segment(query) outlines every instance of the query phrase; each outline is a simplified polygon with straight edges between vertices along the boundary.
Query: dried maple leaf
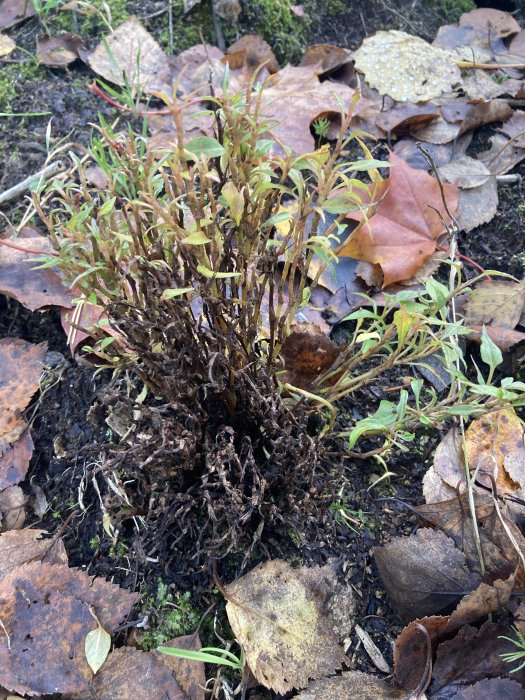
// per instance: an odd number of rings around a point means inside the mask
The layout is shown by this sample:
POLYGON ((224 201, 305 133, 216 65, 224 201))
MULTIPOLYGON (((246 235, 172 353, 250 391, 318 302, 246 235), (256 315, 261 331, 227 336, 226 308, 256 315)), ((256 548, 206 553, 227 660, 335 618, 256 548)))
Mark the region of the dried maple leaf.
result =
MULTIPOLYGON (((451 220, 444 210, 438 181, 424 171, 411 168, 392 152, 388 161, 394 166, 388 181, 388 190, 377 206, 376 212, 366 221, 360 212, 350 213, 347 217, 360 221, 359 225, 339 249, 338 254, 381 265, 384 276, 384 286, 411 278, 435 251, 437 239, 444 233, 451 220)), ((458 191, 455 185, 443 185, 449 210, 454 216, 458 203, 458 191)))
MULTIPOLYGON (((225 588, 225 595, 228 601, 226 609, 230 624, 245 654, 246 662, 256 679, 267 687, 283 694, 294 688, 304 688, 310 680, 324 676, 341 667, 347 658, 338 644, 338 638, 326 613, 326 608, 333 594, 335 578, 331 567, 292 569, 285 561, 273 560, 254 569, 225 588)), ((345 595, 351 599, 349 590, 345 595)))
POLYGON ((397 101, 421 102, 433 99, 461 84, 461 72, 448 52, 429 44, 422 39, 397 30, 377 32, 372 36, 364 40, 361 46, 354 54, 356 69, 364 73, 367 83, 378 90, 383 95, 389 95, 397 101))

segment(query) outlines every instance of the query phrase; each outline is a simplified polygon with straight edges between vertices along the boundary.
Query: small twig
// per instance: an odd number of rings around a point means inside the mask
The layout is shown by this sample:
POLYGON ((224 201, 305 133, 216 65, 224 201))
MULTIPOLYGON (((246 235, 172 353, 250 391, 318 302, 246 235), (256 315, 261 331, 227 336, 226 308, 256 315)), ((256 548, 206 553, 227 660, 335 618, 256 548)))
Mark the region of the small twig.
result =
POLYGON ((5 246, 28 254, 37 255, 49 255, 58 256, 58 253, 55 251, 46 251, 40 250, 24 247, 13 242, 12 240, 0 238, 0 244, 5 246))
POLYGON ((64 165, 62 161, 58 161, 49 164, 39 171, 34 174, 29 176, 9 189, 0 194, 0 205, 12 200, 24 193, 37 178, 40 181, 47 179, 53 176, 64 169, 64 165))
POLYGON ((511 174, 496 175, 496 181, 503 183, 510 183, 521 182, 522 178, 521 174, 517 173, 509 173, 511 174))
POLYGON ((139 116, 171 115, 173 111, 169 109, 137 111, 113 99, 94 82, 88 86, 91 92, 92 92, 119 110, 131 113, 135 113, 139 116))

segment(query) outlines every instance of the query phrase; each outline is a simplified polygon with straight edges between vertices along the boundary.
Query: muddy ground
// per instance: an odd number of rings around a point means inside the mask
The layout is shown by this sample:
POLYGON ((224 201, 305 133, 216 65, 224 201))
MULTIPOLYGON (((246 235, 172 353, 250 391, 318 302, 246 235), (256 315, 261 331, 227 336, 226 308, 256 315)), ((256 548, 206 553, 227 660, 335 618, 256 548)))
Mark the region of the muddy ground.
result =
MULTIPOLYGON (((123 378, 114 380, 106 371, 95 376, 93 367, 69 356, 57 309, 32 314, 13 301, 0 296, 0 336, 20 337, 35 343, 47 340, 50 350, 61 355, 46 389, 29 410, 35 451, 24 489, 31 495, 33 485, 42 487, 50 507, 41 520, 29 514, 28 524, 61 533, 72 565, 138 590, 145 595, 132 619, 139 620, 148 614, 150 627, 162 626, 162 601, 156 600, 160 581, 168 586, 177 602, 182 594, 189 593, 181 607, 181 633, 190 631, 199 615, 216 601, 220 628, 224 633, 220 599, 204 560, 195 561, 173 544, 173 537, 149 537, 150 553, 136 538, 131 521, 124 521, 116 543, 103 530, 101 505, 89 476, 96 472, 97 459, 110 458, 119 441, 106 421, 126 387, 123 378)), ((391 644, 403 625, 390 608, 371 556, 372 548, 391 536, 410 533, 416 522, 402 503, 421 503, 421 480, 441 436, 435 434, 419 437, 417 450, 393 455, 388 467, 395 475, 372 490, 368 487, 382 473, 376 462, 332 457, 351 522, 345 522, 334 509, 319 509, 319 518, 302 535, 286 525, 264 534, 263 544, 254 549, 247 563, 237 553, 219 562, 217 573, 223 581, 231 580, 260 560, 283 556, 293 563, 322 563, 334 557, 355 591, 358 608, 357 618, 391 663, 391 644)), ((49 111, 52 115, 52 140, 89 145, 90 122, 96 123, 100 113, 110 122, 120 114, 89 91, 88 85, 94 76, 79 60, 65 71, 40 67, 34 71, 20 70, 14 88, 0 112, 49 111)), ((445 17, 449 3, 359 1, 335 3, 339 13, 329 14, 328 3, 312 2, 315 10, 306 36, 308 43, 332 42, 355 49, 365 35, 380 29, 401 29, 432 39, 438 26, 455 18, 445 17)), ((482 226, 460 239, 460 250, 484 267, 523 276, 525 260, 523 185, 518 182, 500 187, 500 211, 490 224, 482 226)), ((46 133, 49 117, 0 118, 0 192, 40 169, 46 157, 46 133)), ((164 1, 127 3, 129 11, 138 14, 153 33, 162 26, 164 1)), ((33 52, 35 37, 43 32, 39 20, 33 18, 9 33, 21 47, 33 52)), ((359 402, 348 406, 347 416, 368 411, 389 396, 378 391, 359 397, 359 402)), ((355 637, 348 652, 358 668, 372 673, 376 670, 355 637)), ((0 209, 13 223, 18 223, 28 204, 22 198, 0 209)), ((28 58, 20 50, 4 65, 10 69, 28 58)), ((111 507, 108 491, 101 493, 106 507, 111 507)), ((496 124, 483 132, 481 139, 493 133, 496 124)), ((94 29, 87 42, 97 42, 98 35, 94 29)), ((509 2, 500 9, 516 9, 509 2)), ((471 148, 482 148, 479 138, 471 148)), ((218 643, 211 633, 208 642, 218 643)))

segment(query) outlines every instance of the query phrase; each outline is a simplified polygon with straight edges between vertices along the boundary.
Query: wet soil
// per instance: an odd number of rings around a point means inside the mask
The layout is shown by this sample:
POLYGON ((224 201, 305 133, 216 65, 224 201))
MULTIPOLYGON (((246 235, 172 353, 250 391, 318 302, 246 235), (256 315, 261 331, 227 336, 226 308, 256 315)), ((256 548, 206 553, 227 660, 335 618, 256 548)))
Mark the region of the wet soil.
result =
MULTIPOLYGON (((34 343, 48 341, 48 349, 63 356, 52 382, 29 409, 35 452, 24 488, 31 497, 33 484, 42 487, 50 507, 42 519, 29 515, 29 523, 62 534, 71 564, 152 596, 162 580, 176 593, 191 592, 194 607, 201 612, 221 598, 211 591, 213 584, 205 565, 192 563, 166 538, 149 558, 141 548, 128 519, 114 540, 103 530, 102 509, 111 507, 110 494, 104 487, 99 496, 93 481, 99 461, 109 457, 118 441, 106 419, 115 406, 115 395, 125 394, 126 378, 113 379, 108 372, 95 374, 92 366, 74 360, 68 352, 57 309, 32 313, 0 295, 0 336, 18 336, 34 343)), ((374 461, 333 458, 339 475, 342 498, 350 520, 346 522, 335 509, 325 511, 306 541, 287 527, 264 534, 263 545, 255 549, 245 569, 262 560, 281 556, 296 564, 322 564, 332 557, 356 593, 358 621, 392 663, 392 644, 403 623, 391 610, 373 561, 372 548, 393 536, 410 533, 417 523, 403 503, 421 503, 421 480, 441 435, 419 436, 417 451, 395 454, 388 465, 394 476, 371 489, 371 484, 381 476, 381 469, 374 461)), ((93 76, 80 61, 66 70, 38 68, 38 76, 21 80, 9 108, 12 112, 47 111, 52 113, 52 143, 73 143, 88 147, 90 136, 89 122, 97 123, 100 114, 109 121, 123 115, 93 94, 87 86, 93 76)), ((354 1, 352 21, 334 21, 319 2, 309 30, 309 43, 333 42, 353 49, 365 35, 378 29, 399 28, 429 38, 444 20, 439 12, 417 2, 393 3, 354 1)), ((499 187, 500 208, 493 221, 460 238, 460 250, 484 267, 522 276, 525 268, 525 234, 522 183, 499 187)), ((0 190, 5 190, 42 166, 46 157, 47 117, 7 118, 0 121, 0 190)), ((43 32, 36 18, 9 32, 21 47, 33 52, 35 37, 43 32)), ((373 673, 377 671, 355 636, 348 652, 353 667, 373 673)), ((241 574, 242 556, 232 556, 218 564, 218 576, 226 582, 241 574)), ((364 396, 348 410, 365 414, 389 395, 379 389, 364 396)), ((144 18, 164 8, 164 2, 130 3, 130 8, 144 18)), ((13 223, 18 223, 28 204, 20 198, 2 210, 13 223)), ((135 611, 137 620, 149 611, 146 602, 135 611)), ((154 30, 158 19, 152 16, 145 24, 154 30)), ((24 60, 20 51, 12 60, 24 60)))

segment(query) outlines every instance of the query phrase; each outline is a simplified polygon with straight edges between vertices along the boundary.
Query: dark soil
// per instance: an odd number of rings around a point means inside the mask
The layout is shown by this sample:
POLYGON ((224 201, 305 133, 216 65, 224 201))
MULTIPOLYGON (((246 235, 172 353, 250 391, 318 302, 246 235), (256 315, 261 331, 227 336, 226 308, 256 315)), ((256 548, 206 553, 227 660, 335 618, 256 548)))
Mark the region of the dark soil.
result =
MULTIPOLYGON (((56 381, 29 408, 35 450, 25 489, 30 495, 32 483, 42 487, 50 506, 42 522, 35 518, 30 523, 62 534, 71 564, 151 595, 157 591, 159 579, 169 584, 174 592, 191 591, 195 607, 203 612, 217 596, 210 592, 213 585, 203 557, 190 557, 189 543, 196 533, 188 533, 179 541, 172 527, 162 537, 162 500, 157 492, 155 518, 144 512, 121 512, 103 482, 104 465, 119 457, 118 438, 105 419, 126 410, 126 378, 112 380, 108 372, 95 374, 92 366, 72 359, 67 349, 57 310, 31 313, 15 302, 0 296, 0 336, 17 336, 35 343, 47 340, 49 350, 61 354, 63 361, 52 356, 56 381), (121 525, 115 541, 102 528, 102 505, 121 525), (94 488, 93 476, 101 488, 101 499, 94 488)), ((388 465, 394 476, 379 487, 368 489, 382 473, 375 461, 334 458, 332 465, 324 459, 323 473, 335 471, 345 506, 356 522, 345 523, 322 495, 323 482, 310 483, 312 511, 319 515, 302 527, 285 518, 281 528, 275 522, 246 562, 239 551, 217 564, 218 577, 227 583, 260 560, 283 557, 296 564, 321 564, 335 557, 343 575, 356 591, 359 621, 391 662, 391 645, 403 625, 390 608, 372 558, 372 547, 393 536, 409 533, 417 521, 401 503, 421 503, 421 480, 441 435, 419 438, 417 451, 395 454, 388 465)), ((90 144, 90 122, 96 123, 100 113, 108 122, 122 115, 87 89, 93 74, 79 61, 66 71, 40 67, 37 74, 17 82, 16 93, 5 112, 48 111, 52 113, 52 143, 90 144)), ((353 48, 376 29, 401 28, 429 39, 445 20, 441 3, 402 2, 391 3, 372 1, 333 4, 340 6, 337 18, 324 7, 331 4, 314 1, 308 43, 332 42, 353 48)), ((517 183, 499 188, 500 208, 493 221, 460 238, 460 250, 485 268, 501 270, 522 277, 525 264, 525 234, 522 183, 517 183)), ((46 131, 49 117, 0 118, 0 190, 6 189, 41 168, 46 158, 46 131)), ((21 48, 34 51, 35 38, 43 32, 36 18, 8 32, 21 48)), ((129 2, 130 9, 145 19, 145 24, 154 30, 160 20, 152 16, 167 4, 163 2, 129 2)), ((375 668, 355 637, 348 653, 356 668, 373 673, 375 668)), ((379 389, 364 396, 350 410, 364 414, 389 395, 379 389)), ((2 210, 13 223, 20 221, 28 203, 20 199, 2 210)), ((140 466, 140 452, 129 451, 130 474, 140 466)), ((142 427, 153 442, 157 436, 153 422, 147 427, 147 410, 142 427)), ((9 58, 14 61, 27 60, 20 50, 9 58)), ((139 606, 135 619, 140 619, 146 609, 139 606)), ((94 35, 86 38, 93 43, 98 37, 94 35)), ((158 404, 150 409, 163 412, 158 404)))

